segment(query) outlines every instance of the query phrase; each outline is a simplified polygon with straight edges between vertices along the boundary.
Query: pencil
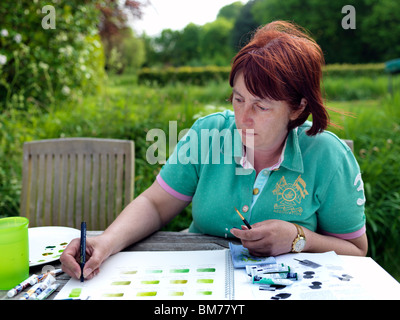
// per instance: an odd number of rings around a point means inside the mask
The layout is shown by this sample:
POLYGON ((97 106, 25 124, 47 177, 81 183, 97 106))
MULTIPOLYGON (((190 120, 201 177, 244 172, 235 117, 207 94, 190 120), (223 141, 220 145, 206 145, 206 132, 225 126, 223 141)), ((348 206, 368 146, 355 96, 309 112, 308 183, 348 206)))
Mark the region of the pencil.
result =
POLYGON ((248 222, 242 215, 235 206, 235 209, 239 216, 245 224, 246 225, 248 229, 252 229, 249 223, 248 222))
POLYGON ((83 282, 84 282, 83 270, 86 262, 86 222, 82 222, 81 225, 81 229, 80 248, 80 260, 81 274, 80 281, 83 282))

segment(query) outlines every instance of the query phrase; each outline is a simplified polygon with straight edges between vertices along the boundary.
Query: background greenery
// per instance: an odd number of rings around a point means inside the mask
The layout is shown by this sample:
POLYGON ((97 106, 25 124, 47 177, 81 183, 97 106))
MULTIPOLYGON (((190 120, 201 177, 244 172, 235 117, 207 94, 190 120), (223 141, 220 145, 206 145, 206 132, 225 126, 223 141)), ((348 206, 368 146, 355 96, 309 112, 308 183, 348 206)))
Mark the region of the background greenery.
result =
MULTIPOLYGON (((51 138, 84 136, 135 140, 136 158, 135 197, 149 186, 160 169, 160 164, 149 165, 146 160, 146 150, 153 142, 146 141, 146 133, 153 128, 160 128, 168 132, 168 121, 178 121, 179 130, 190 127, 194 120, 203 115, 231 107, 226 100, 232 92, 227 82, 230 59, 247 40, 257 26, 279 18, 293 20, 310 30, 324 50, 328 64, 324 69, 324 86, 331 119, 342 127, 330 127, 339 137, 354 140, 356 157, 361 167, 367 200, 366 207, 369 254, 388 271, 400 280, 400 253, 398 249, 400 220, 400 81, 399 76, 394 77, 394 95, 388 94, 388 75, 384 72, 385 60, 400 57, 399 36, 399 5, 397 1, 383 0, 362 0, 352 2, 357 11, 357 30, 341 30, 341 7, 353 1, 291 0, 277 2, 273 0, 255 0, 244 3, 238 2, 222 8, 216 20, 203 26, 190 24, 180 31, 165 30, 157 37, 138 35, 127 26, 127 12, 138 18, 143 4, 139 1, 83 1, 63 0, 53 1, 57 14, 56 30, 43 30, 40 25, 43 15, 40 10, 47 2, 38 0, 3 0, 0 5, 0 217, 18 215, 21 187, 22 146, 25 141, 51 138), (334 110, 350 112, 348 117, 334 110)), ((191 220, 191 208, 189 207, 167 226, 165 230, 180 230, 187 227, 191 220)))

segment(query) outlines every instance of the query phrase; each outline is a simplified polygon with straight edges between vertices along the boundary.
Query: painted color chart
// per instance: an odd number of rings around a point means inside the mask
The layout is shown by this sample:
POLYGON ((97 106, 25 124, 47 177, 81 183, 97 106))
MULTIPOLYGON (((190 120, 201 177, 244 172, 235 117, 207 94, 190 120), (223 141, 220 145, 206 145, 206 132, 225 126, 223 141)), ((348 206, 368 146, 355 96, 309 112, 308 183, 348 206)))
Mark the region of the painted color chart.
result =
POLYGON ((89 298, 97 300, 108 299, 161 299, 165 300, 188 299, 233 299, 233 267, 229 250, 214 250, 212 251, 172 251, 132 252, 121 252, 114 255, 104 262, 100 269, 100 273, 95 277, 82 283, 76 279, 70 279, 57 296, 56 299, 78 298, 83 299, 89 298))

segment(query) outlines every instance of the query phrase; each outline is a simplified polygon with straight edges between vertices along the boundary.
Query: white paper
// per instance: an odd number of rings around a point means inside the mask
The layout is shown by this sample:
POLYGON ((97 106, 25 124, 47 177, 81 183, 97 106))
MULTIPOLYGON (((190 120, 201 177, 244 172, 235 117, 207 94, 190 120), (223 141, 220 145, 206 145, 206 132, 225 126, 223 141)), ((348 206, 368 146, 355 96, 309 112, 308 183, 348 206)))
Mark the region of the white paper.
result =
POLYGON ((294 281, 292 285, 273 291, 263 291, 259 290, 259 285, 252 284, 248 275, 241 269, 235 269, 235 299, 287 300, 344 300, 385 299, 389 298, 396 299, 400 299, 400 285, 385 272, 382 268, 369 258, 365 258, 351 259, 358 263, 344 263, 347 257, 336 255, 334 251, 323 253, 311 253, 287 254, 276 257, 277 263, 284 263, 290 266, 293 271, 298 273, 303 279, 294 281), (302 260, 309 260, 322 265, 317 268, 312 268, 301 264, 295 259, 302 260), (381 285, 385 282, 385 286, 381 285))
POLYGON ((74 298, 85 299, 89 297, 93 299, 166 299, 170 300, 177 299, 226 299, 226 257, 230 258, 226 250, 214 250, 212 251, 182 251, 123 252, 117 253, 104 262, 100 269, 100 273, 91 280, 87 280, 82 283, 76 279, 69 280, 55 299, 63 299, 74 298))

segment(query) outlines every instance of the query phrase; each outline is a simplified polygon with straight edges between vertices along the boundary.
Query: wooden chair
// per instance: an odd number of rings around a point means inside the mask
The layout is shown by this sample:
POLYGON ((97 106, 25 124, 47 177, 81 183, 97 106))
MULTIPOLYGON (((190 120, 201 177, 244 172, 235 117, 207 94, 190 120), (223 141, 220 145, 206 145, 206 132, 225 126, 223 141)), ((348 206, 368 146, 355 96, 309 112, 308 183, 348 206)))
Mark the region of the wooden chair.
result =
POLYGON ((346 143, 349 147, 354 154, 354 142, 353 140, 343 139, 341 140, 346 143))
POLYGON ((30 227, 39 226, 64 226, 76 228, 80 228, 81 221, 86 221, 88 230, 104 230, 133 198, 134 180, 134 141, 107 139, 81 138, 68 138, 66 139, 55 139, 27 142, 23 145, 23 176, 21 200, 21 215, 27 217, 30 221, 30 227))

